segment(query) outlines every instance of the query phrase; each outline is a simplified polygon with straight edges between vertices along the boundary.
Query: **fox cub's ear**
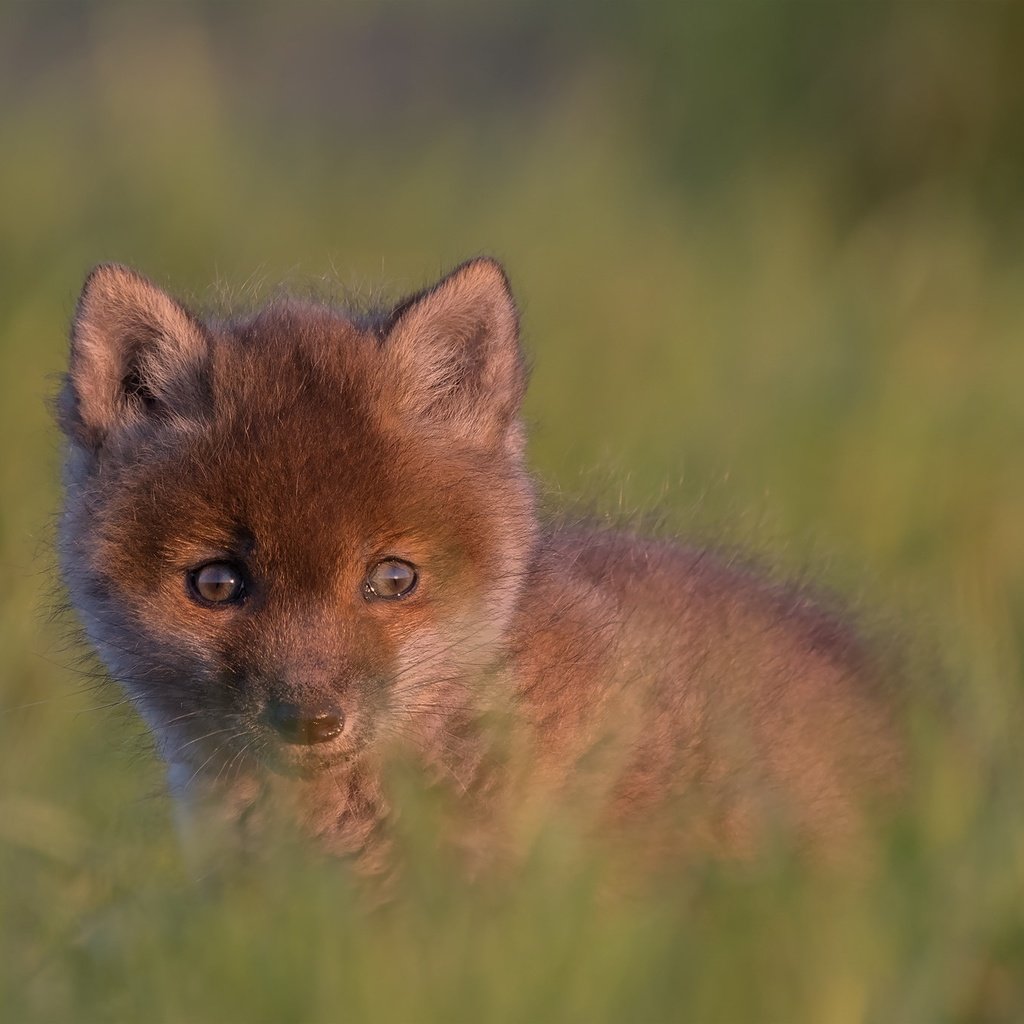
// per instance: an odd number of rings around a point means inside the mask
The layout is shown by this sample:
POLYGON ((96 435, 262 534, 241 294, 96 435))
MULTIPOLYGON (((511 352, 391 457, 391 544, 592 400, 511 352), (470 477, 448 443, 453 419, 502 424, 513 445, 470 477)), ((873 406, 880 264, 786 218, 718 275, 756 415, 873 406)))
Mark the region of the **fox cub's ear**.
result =
POLYGON ((483 445, 518 443, 517 414, 525 391, 526 370, 519 342, 519 318, 503 267, 492 259, 481 258, 464 263, 431 288, 403 302, 395 311, 385 342, 385 357, 392 371, 389 382, 395 393, 390 398, 400 415, 450 431, 461 439, 483 445))
POLYGON ((205 329, 189 312, 156 286, 127 267, 103 264, 92 271, 84 285, 73 319, 69 370, 58 403, 59 424, 69 437, 88 448, 99 449, 110 434, 148 417, 179 418, 194 410, 205 394, 204 381, 209 345, 205 329))

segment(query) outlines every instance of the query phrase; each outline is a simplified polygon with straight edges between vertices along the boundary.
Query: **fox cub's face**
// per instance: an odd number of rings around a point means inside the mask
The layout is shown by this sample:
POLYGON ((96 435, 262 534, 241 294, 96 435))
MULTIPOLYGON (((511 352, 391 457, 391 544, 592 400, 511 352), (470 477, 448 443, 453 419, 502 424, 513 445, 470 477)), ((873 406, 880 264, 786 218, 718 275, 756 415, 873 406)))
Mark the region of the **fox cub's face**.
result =
POLYGON ((95 646, 153 729, 169 762, 216 774, 249 762, 302 773, 354 758, 391 738, 415 741, 470 705, 491 666, 498 662, 535 532, 532 494, 522 466, 522 435, 517 416, 525 382, 514 304, 499 265, 477 259, 384 315, 352 320, 326 307, 281 301, 246 319, 205 324, 145 279, 122 267, 102 266, 89 276, 73 324, 70 366, 59 401, 59 421, 70 442, 62 536, 63 567, 72 599, 95 646))

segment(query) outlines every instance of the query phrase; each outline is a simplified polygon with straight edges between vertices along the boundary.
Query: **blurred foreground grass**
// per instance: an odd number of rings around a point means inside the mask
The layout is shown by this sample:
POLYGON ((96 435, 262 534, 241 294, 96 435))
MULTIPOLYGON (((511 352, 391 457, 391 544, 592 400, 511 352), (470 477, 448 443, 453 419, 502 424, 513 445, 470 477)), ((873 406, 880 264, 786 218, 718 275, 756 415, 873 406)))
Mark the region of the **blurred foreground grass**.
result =
POLYGON ((0 614, 0 1018, 4 1021, 648 1021, 1007 1021, 1024 1019, 1024 751, 1020 729, 1024 608, 1024 296, 1020 238, 979 215, 968 178, 936 176, 845 219, 836 214, 830 166, 809 137, 735 171, 720 189, 688 190, 669 176, 602 62, 584 60, 527 112, 493 118, 465 112, 399 133, 379 124, 332 136, 316 118, 262 122, 256 105, 232 108, 214 42, 199 19, 165 18, 155 27, 115 5, 98 9, 71 62, 48 66, 0 115, 0 389, 0 559, 6 578, 0 614), (535 463, 557 498, 594 500, 609 512, 654 509, 674 528, 751 544, 794 572, 810 567, 945 668, 935 690, 953 695, 957 739, 921 736, 922 782, 910 815, 865 878, 838 880, 779 857, 736 868, 703 864, 664 882, 657 898, 596 899, 600 863, 552 829, 521 873, 481 892, 436 856, 428 827, 408 837, 419 865, 391 906, 369 912, 343 868, 288 850, 217 888, 196 889, 179 861, 158 766, 116 693, 80 677, 59 625, 45 622, 54 585, 49 547, 60 451, 45 408, 77 289, 92 262, 118 258, 198 302, 251 301, 281 280, 363 299, 382 283, 395 295, 479 250, 503 257, 519 294, 536 369, 529 403, 535 463))

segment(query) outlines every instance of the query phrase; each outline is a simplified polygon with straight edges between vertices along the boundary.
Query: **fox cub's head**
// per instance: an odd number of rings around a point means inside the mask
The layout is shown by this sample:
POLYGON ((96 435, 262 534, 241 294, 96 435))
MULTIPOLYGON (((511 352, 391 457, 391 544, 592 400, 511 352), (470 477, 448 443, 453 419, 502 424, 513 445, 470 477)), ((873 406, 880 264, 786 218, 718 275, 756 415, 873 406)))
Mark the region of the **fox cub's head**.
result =
POLYGON ((431 728, 472 699, 472 687, 500 657, 535 532, 533 496, 522 466, 523 436, 518 414, 525 383, 516 309, 500 265, 483 258, 464 264, 436 285, 378 316, 351 318, 333 309, 295 301, 276 302, 255 315, 228 321, 202 321, 144 278, 121 266, 101 266, 88 277, 74 317, 69 368, 59 400, 59 422, 70 443, 62 534, 62 565, 73 602, 100 654, 154 729, 168 761, 222 770, 236 758, 250 758, 286 770, 311 770, 359 755, 369 744, 431 728))

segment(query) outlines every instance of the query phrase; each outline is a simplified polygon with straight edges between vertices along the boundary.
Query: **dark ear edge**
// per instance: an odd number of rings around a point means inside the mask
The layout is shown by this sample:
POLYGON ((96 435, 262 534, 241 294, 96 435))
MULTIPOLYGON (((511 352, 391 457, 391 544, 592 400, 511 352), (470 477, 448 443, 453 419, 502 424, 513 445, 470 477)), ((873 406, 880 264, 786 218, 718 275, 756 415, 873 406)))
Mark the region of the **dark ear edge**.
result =
POLYGON ((507 275, 499 262, 487 256, 464 261, 435 284, 396 304, 383 334, 384 359, 392 372, 391 387, 397 413, 409 421, 428 425, 475 445, 489 446, 521 436, 513 428, 526 388, 526 362, 519 343, 519 315, 507 275))
POLYGON ((518 337, 520 326, 519 312, 508 275, 502 263, 494 257, 481 255, 464 260, 442 276, 438 281, 403 298, 379 321, 377 328, 378 337, 383 341, 388 337, 409 310, 440 290, 450 281, 475 268, 485 268, 488 272, 496 274, 500 279, 508 302, 515 314, 515 329, 518 337))
POLYGON ((111 431, 146 417, 168 416, 181 411, 199 397, 201 372, 209 352, 209 337, 204 324, 180 303, 135 270, 117 263, 102 263, 87 274, 71 323, 69 365, 56 401, 57 423, 70 440, 88 448, 99 449, 111 431))

